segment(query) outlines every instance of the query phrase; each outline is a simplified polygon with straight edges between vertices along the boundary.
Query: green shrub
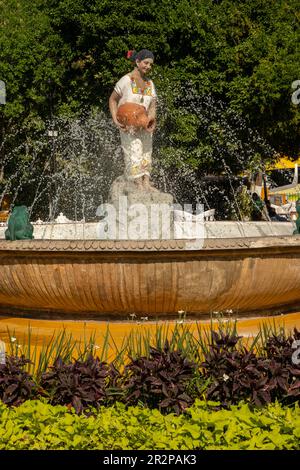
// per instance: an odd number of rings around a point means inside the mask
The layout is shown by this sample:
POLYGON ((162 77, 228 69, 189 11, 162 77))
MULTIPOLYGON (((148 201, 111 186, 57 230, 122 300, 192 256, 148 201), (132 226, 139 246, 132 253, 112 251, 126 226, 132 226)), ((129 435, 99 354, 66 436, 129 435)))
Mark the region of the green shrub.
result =
POLYGON ((28 401, 17 407, 9 407, 0 402, 0 449, 50 449, 54 450, 67 449, 87 450, 98 449, 114 450, 119 449, 147 450, 210 449, 298 449, 300 434, 300 410, 298 405, 288 408, 276 403, 260 409, 251 409, 248 405, 242 403, 227 410, 213 411, 219 403, 198 401, 183 414, 178 416, 173 414, 163 415, 159 411, 140 407, 130 407, 126 409, 125 405, 117 403, 114 407, 100 408, 88 416, 76 414, 74 410, 69 411, 64 405, 53 406, 41 401, 28 401))

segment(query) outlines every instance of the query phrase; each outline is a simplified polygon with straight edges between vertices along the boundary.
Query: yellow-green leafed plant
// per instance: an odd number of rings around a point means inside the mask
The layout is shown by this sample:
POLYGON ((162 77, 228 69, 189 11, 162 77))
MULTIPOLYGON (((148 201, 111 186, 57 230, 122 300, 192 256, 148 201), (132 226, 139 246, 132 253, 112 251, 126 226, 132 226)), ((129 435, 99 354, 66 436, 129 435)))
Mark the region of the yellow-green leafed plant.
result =
POLYGON ((119 449, 125 450, 130 449, 136 450, 219 449, 269 450, 298 449, 300 440, 300 412, 298 404, 290 408, 276 403, 260 409, 251 408, 246 404, 242 403, 227 410, 216 410, 217 402, 196 401, 193 406, 180 416, 172 414, 163 415, 157 410, 152 410, 138 406, 126 408, 123 404, 118 403, 114 406, 93 410, 87 415, 79 415, 63 406, 52 406, 42 401, 27 401, 18 407, 8 407, 0 402, 0 449, 50 449, 57 450, 64 449, 85 450, 100 449, 112 450, 119 449))

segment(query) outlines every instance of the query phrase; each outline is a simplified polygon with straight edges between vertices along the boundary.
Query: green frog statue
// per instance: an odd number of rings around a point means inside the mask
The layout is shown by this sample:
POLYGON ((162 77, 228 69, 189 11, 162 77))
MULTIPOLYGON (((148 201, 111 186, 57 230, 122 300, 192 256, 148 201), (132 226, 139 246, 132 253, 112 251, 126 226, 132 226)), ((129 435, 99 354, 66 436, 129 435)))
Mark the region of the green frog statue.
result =
POLYGON ((8 228, 5 232, 5 236, 6 240, 12 240, 10 241, 18 240, 33 239, 33 231, 34 227, 29 221, 29 215, 28 210, 26 206, 22 205, 23 206, 15 206, 9 218, 8 223, 8 228))
POLYGON ((293 233, 295 235, 299 235, 300 233, 300 200, 299 198, 296 202, 296 209, 298 216, 296 222, 296 228, 293 233))

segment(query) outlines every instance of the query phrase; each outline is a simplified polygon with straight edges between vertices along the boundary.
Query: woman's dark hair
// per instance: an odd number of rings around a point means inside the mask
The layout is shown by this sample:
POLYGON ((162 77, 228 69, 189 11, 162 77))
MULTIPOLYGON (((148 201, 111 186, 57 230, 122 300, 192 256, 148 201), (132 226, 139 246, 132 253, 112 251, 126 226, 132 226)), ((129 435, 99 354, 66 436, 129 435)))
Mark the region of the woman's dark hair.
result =
POLYGON ((153 52, 147 49, 143 49, 137 52, 135 50, 131 50, 127 52, 127 58, 134 62, 136 60, 140 60, 138 61, 144 60, 148 58, 154 60, 154 56, 153 52))

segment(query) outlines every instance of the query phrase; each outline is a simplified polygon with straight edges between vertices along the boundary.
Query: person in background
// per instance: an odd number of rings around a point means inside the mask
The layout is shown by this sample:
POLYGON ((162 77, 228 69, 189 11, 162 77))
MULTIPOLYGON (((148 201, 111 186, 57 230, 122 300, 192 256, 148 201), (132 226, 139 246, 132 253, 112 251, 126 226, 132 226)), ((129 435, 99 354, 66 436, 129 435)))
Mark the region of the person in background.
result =
POLYGON ((276 211, 271 205, 271 204, 270 200, 267 200, 266 205, 267 210, 271 221, 279 221, 286 222, 287 220, 287 218, 276 213, 276 211))
POLYGON ((271 204, 270 200, 267 200, 266 203, 266 207, 269 215, 271 219, 272 220, 276 220, 277 215, 275 210, 271 205, 271 204))
POLYGON ((255 191, 252 195, 253 206, 252 213, 252 220, 257 221, 265 220, 269 220, 269 217, 267 212, 265 209, 265 205, 264 203, 256 192, 255 191))

